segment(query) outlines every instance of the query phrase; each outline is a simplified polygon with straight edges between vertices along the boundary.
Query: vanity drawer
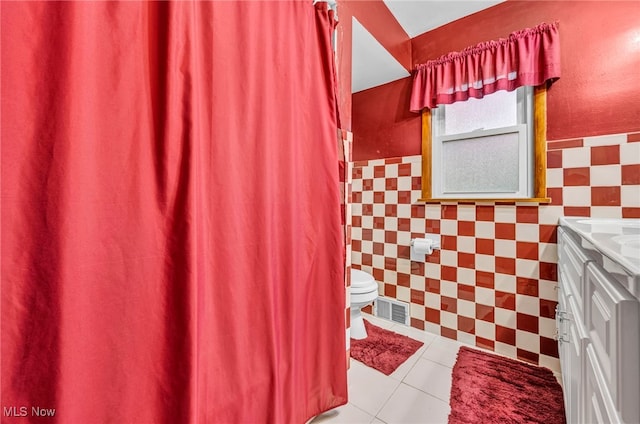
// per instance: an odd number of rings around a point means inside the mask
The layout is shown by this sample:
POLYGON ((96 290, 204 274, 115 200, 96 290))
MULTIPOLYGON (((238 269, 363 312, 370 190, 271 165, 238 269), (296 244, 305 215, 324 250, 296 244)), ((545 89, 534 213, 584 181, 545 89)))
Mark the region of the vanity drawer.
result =
POLYGON ((589 347, 592 349, 602 374, 604 382, 609 390, 615 406, 624 422, 635 423, 640 421, 640 403, 637 398, 640 391, 640 330, 638 324, 640 320, 640 304, 632 295, 595 262, 589 262, 585 269, 585 326, 591 342, 589 347))

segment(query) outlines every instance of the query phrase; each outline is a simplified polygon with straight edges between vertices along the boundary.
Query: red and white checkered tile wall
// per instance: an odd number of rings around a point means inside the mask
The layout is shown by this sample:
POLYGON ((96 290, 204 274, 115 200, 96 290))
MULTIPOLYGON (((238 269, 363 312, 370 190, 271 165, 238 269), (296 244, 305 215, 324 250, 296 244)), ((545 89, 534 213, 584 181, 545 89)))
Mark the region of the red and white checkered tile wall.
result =
POLYGON ((548 143, 548 167, 547 176, 548 196, 554 199, 550 205, 473 203, 417 204, 421 191, 421 156, 354 162, 352 193, 352 265, 372 274, 380 284, 380 294, 410 303, 411 326, 559 370, 554 314, 557 301, 557 224, 560 216, 624 217, 640 217, 640 133, 634 133, 552 142, 548 143), (441 234, 441 249, 428 256, 425 263, 410 261, 410 240, 430 233, 441 234))
POLYGON ((347 361, 347 366, 349 366, 350 350, 350 289, 351 253, 352 205, 351 201, 352 183, 353 167, 352 156, 352 148, 353 134, 345 130, 340 130, 338 136, 339 168, 340 177, 341 199, 344 236, 345 274, 345 329, 347 353, 346 357, 347 361))

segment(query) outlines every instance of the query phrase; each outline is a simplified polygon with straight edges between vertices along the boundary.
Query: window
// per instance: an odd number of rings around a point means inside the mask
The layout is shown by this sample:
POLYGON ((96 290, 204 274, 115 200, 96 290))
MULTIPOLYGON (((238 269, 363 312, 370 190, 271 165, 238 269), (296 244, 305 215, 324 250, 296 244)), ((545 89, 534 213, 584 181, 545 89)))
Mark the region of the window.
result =
POLYGON ((546 196, 546 88, 521 87, 513 91, 498 91, 481 99, 473 99, 423 110, 423 191, 421 201, 430 202, 453 201, 528 201, 544 203, 551 201, 546 196))

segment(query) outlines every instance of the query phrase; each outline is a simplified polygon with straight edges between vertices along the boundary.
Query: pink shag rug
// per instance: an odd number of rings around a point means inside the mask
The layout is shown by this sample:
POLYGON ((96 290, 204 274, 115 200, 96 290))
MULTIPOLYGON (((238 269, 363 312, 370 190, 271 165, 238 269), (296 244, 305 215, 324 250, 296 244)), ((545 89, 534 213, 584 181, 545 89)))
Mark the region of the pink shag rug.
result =
POLYGON ((352 338, 350 350, 351 357, 387 375, 392 373, 404 362, 422 346, 423 342, 415 340, 407 336, 383 329, 364 320, 364 324, 368 335, 365 339, 357 340, 352 338))
POLYGON ((565 424, 565 416, 562 389, 551 370, 478 350, 461 347, 453 371, 450 403, 451 409, 448 424, 491 423, 524 423, 565 424))

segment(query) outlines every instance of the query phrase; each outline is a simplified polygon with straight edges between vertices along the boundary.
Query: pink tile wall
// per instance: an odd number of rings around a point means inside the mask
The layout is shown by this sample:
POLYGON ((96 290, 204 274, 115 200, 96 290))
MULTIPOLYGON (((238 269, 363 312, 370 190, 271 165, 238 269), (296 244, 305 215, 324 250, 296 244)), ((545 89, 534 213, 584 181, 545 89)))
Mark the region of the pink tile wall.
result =
POLYGON ((547 194, 554 199, 550 205, 472 203, 425 205, 416 203, 421 193, 421 157, 415 156, 357 162, 353 166, 351 256, 353 266, 373 274, 379 284, 382 295, 410 303, 411 326, 559 370, 554 316, 557 299, 557 254, 556 235, 558 218, 563 215, 603 217, 640 217, 640 133, 634 133, 550 142, 548 146, 547 194), (410 261, 409 243, 413 237, 423 237, 427 233, 441 234, 441 250, 434 251, 424 263, 410 261))

